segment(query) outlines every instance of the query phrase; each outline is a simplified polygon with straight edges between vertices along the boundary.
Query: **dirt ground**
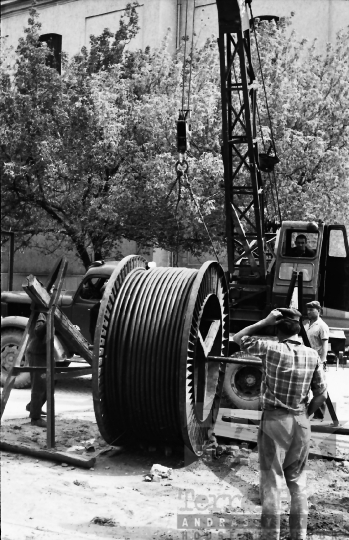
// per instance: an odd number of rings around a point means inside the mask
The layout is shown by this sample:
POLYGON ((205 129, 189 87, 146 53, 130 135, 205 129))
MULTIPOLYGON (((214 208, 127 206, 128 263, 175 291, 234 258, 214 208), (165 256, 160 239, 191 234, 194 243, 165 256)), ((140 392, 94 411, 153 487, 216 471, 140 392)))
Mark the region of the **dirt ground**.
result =
MULTIPOLYGON (((100 452, 109 449, 100 435, 91 412, 73 419, 66 414, 58 415, 56 425, 56 449, 88 457, 97 456, 96 464, 89 470, 8 452, 1 452, 2 484, 2 540, 40 540, 91 539, 144 540, 148 539, 176 540, 237 538, 243 540, 258 538, 260 506, 258 487, 258 457, 256 449, 252 451, 248 465, 232 465, 227 457, 195 459, 186 451, 176 450, 170 455, 165 455, 164 449, 132 448, 119 455, 113 455, 113 451, 100 452), (144 478, 154 463, 173 468, 172 476, 157 482, 147 482, 144 478), (233 527, 220 528, 223 519, 233 527)), ((310 460, 308 475, 309 515, 308 534, 311 539, 349 538, 349 467, 333 460, 310 460)), ((46 430, 32 427, 27 419, 4 420, 1 430, 1 441, 44 449, 46 442, 46 430)), ((287 516, 289 503, 286 486, 281 498, 283 511, 281 538, 287 538, 287 516)))

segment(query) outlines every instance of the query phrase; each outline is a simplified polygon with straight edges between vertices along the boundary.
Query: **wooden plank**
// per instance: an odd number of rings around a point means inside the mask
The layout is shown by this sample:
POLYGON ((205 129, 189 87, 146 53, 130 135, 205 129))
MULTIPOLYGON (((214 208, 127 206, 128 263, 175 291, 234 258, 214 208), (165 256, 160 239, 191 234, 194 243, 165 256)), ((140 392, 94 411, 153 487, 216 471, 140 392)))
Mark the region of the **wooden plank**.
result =
POLYGON ((248 442, 257 442, 258 426, 250 426, 245 424, 229 423, 222 421, 220 415, 218 416, 214 429, 215 436, 230 438, 248 442))
POLYGON ((87 367, 89 368, 79 368, 68 370, 65 371, 55 375, 55 380, 60 380, 78 377, 88 375, 92 375, 92 367, 87 367))
MULTIPOLYGON (((88 371, 91 372, 92 367, 66 367, 68 366, 62 367, 57 367, 57 364, 55 367, 55 373, 63 373, 76 372, 81 371, 82 375, 88 372, 88 371)), ((46 367, 30 366, 25 366, 21 367, 15 367, 14 369, 14 373, 16 374, 24 372, 32 373, 33 372, 39 372, 46 373, 46 367)), ((86 365, 85 361, 84 364, 86 365)))
POLYGON ((65 463, 73 465, 84 468, 89 468, 93 467, 97 459, 94 457, 87 459, 81 456, 76 455, 69 453, 60 452, 52 450, 43 450, 30 447, 23 445, 17 445, 8 443, 4 441, 0 441, 0 450, 23 454, 33 457, 55 461, 61 463, 65 463))
MULTIPOLYGON (((89 343, 81 334, 70 321, 66 315, 62 313, 60 309, 57 306, 54 316, 54 323, 56 328, 77 353, 81 356, 92 366, 92 351, 89 350, 89 343)), ((39 306, 47 310, 50 302, 50 295, 34 276, 31 275, 27 277, 27 284, 23 285, 23 288, 30 298, 39 306)))
MULTIPOLYGON (((312 453, 327 459, 349 459, 349 439, 347 435, 325 434, 312 432, 311 437, 313 446, 312 453)), ((225 423, 222 419, 221 411, 218 416, 214 430, 215 435, 217 436, 249 442, 257 443, 258 426, 226 422, 225 423)), ((251 411, 246 411, 250 413, 251 411)))
MULTIPOLYGON (((223 409, 223 408, 219 410, 222 412, 222 420, 228 422, 243 424, 254 424, 259 425, 261 417, 262 411, 243 410, 235 409, 237 410, 223 409)), ((333 434, 344 435, 349 435, 349 428, 347 423, 337 424, 319 421, 311 421, 311 430, 313 434, 313 432, 333 434)))

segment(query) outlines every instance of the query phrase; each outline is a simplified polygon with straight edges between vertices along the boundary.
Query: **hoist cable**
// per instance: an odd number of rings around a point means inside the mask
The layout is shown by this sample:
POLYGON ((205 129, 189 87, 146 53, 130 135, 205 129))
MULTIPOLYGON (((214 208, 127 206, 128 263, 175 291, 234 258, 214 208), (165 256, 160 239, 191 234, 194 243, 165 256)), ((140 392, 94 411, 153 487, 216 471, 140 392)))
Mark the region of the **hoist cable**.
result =
POLYGON ((217 252, 213 243, 213 241, 207 226, 205 222, 205 220, 201 211, 198 203, 193 192, 190 182, 185 172, 183 176, 187 183, 187 185, 188 189, 193 201, 196 206, 201 219, 209 239, 216 258, 218 263, 220 263, 219 258, 217 252))
MULTIPOLYGON (((278 213, 280 216, 280 209, 278 201, 276 203, 274 193, 272 181, 270 174, 269 172, 268 175, 270 187, 273 203, 275 213, 278 213)), ((260 115, 258 104, 258 102, 256 102, 256 107, 258 118, 260 132, 264 150, 266 153, 266 146, 263 133, 260 115)))
POLYGON ((273 169, 272 173, 273 171, 274 182, 275 186, 276 196, 278 208, 278 212, 279 216, 280 224, 282 223, 282 218, 281 211, 280 207, 279 196, 275 172, 273 169))
POLYGON ((273 131, 270 111, 269 108, 266 90, 265 82, 262 67, 260 54, 256 31, 251 5, 249 5, 250 8, 251 18, 253 22, 253 30, 255 39, 256 47, 259 63, 259 67, 261 75, 262 82, 264 93, 266 106, 269 120, 270 129, 273 148, 276 157, 277 154, 273 131))
POLYGON ((269 172, 268 174, 270 189, 272 197, 273 204, 274 208, 274 212, 277 213, 279 209, 278 206, 275 201, 274 191, 273 189, 272 180, 269 172))
POLYGON ((185 79, 185 73, 186 59, 186 55, 187 35, 187 29, 188 9, 188 1, 190 0, 187 0, 186 3, 186 10, 185 29, 185 35, 184 54, 183 69, 183 73, 182 92, 182 112, 184 109, 184 99, 185 79))
POLYGON ((262 140, 263 146, 264 151, 266 152, 266 144, 265 144, 263 132, 261 122, 260 114, 259 111, 258 102, 256 99, 256 106, 258 118, 260 131, 262 140))
MULTIPOLYGON (((257 36, 255 22, 253 15, 251 4, 249 6, 252 22, 253 20, 253 31, 255 39, 257 53, 258 57, 259 65, 263 87, 264 93, 267 112, 269 121, 271 137, 275 156, 277 156, 276 148, 273 130, 271 116, 267 96, 265 82, 263 72, 257 36)), ((275 189, 277 203, 277 207, 280 223, 282 223, 282 218, 280 206, 279 196, 275 171, 273 170, 273 174, 275 189)), ((259 117, 259 110, 258 115, 259 117)), ((260 123, 260 117, 259 120, 260 123)))
POLYGON ((192 27, 192 31, 191 50, 191 54, 190 67, 189 78, 188 97, 188 101, 187 108, 189 111, 189 107, 191 88, 192 68, 193 60, 193 47, 194 33, 194 29, 195 5, 195 1, 197 0, 194 0, 193 12, 192 27))

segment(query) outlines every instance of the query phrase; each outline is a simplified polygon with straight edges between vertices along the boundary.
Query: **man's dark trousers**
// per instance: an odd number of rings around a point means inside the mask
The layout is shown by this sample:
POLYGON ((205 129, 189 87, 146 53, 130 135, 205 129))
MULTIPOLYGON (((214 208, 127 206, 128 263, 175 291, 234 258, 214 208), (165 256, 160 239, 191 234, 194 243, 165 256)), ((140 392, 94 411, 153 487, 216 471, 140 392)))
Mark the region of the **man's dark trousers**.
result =
MULTIPOLYGON (((46 373, 42 371, 38 372, 31 372, 31 389, 30 416, 33 420, 37 420, 41 417, 41 413, 42 407, 45 403, 47 399, 46 390, 46 378, 41 377, 46 373)), ((46 367, 46 354, 40 354, 27 351, 26 355, 28 359, 29 366, 34 367, 46 367)))

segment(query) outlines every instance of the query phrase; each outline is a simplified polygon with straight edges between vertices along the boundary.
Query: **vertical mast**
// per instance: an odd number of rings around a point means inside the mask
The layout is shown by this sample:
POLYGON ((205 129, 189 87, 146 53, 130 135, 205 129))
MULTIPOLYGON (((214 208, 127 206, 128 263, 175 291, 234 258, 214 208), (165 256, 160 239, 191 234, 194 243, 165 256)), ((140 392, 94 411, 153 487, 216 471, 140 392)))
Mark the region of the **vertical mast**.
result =
POLYGON ((251 59, 249 19, 245 0, 216 0, 219 20, 219 36, 218 40, 220 59, 222 107, 222 126, 225 197, 226 225, 229 273, 233 274, 237 261, 243 257, 247 257, 251 268, 251 279, 260 283, 265 282, 266 270, 264 228, 263 185, 259 165, 258 147, 256 137, 256 98, 255 77, 251 59), (240 248, 238 253, 236 247, 240 248))

